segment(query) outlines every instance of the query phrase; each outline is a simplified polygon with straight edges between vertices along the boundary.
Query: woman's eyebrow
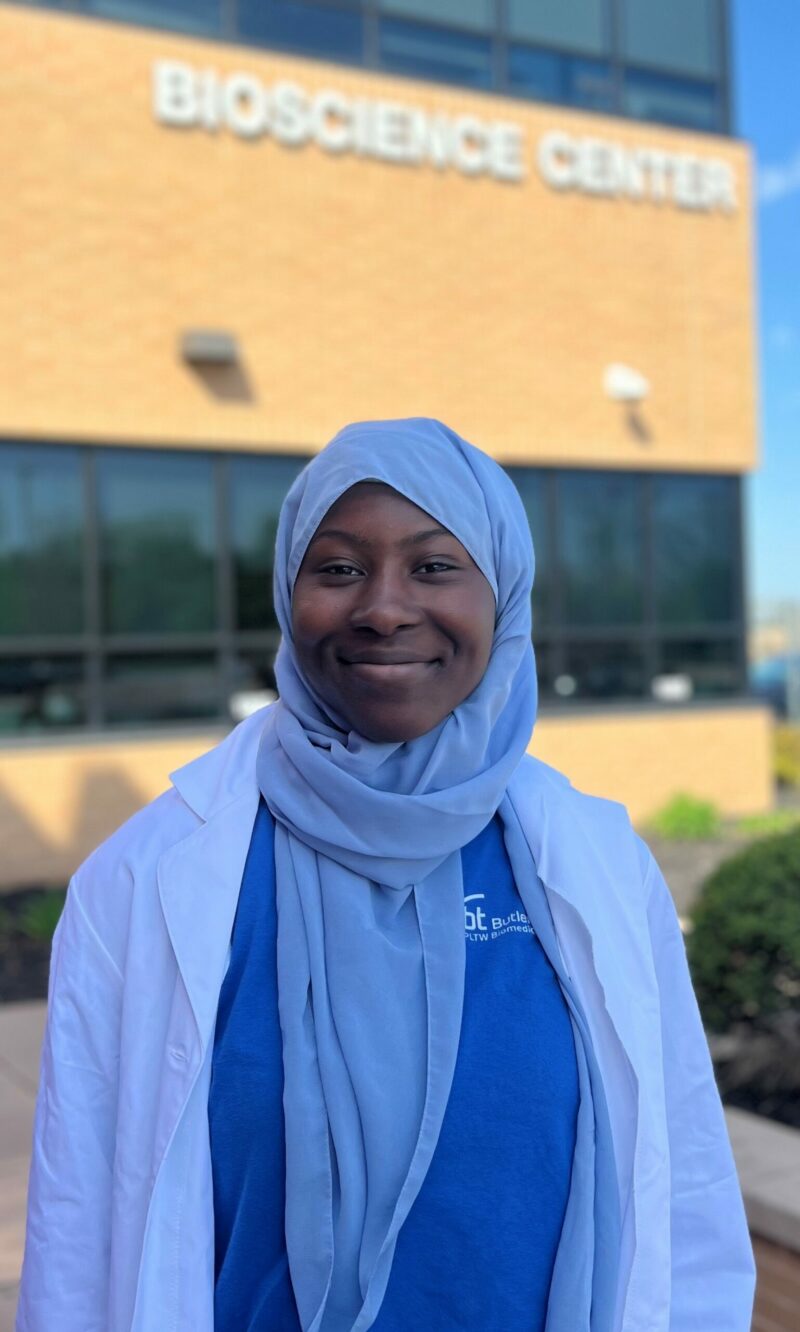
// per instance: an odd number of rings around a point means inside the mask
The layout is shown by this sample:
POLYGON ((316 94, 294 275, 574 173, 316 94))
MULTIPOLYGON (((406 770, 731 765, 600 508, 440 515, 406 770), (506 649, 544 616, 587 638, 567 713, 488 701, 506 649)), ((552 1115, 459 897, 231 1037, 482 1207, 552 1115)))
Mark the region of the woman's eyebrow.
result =
MULTIPOLYGON (((317 532, 312 539, 309 546, 325 538, 331 538, 348 541, 353 544, 368 547, 375 544, 369 537, 341 529, 331 528, 326 528, 317 532)), ((398 544, 404 547, 419 544, 434 537, 447 537, 457 540, 452 532, 440 526, 425 529, 402 539, 398 544)))

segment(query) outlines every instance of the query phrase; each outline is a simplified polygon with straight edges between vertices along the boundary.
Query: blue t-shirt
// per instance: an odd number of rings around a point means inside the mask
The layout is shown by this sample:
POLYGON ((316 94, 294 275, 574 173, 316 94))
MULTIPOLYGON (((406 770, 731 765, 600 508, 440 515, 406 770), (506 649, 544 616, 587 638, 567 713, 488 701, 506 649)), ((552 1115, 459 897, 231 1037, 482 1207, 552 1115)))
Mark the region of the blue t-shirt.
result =
MULTIPOLYGON (((533 932, 515 887, 498 817, 462 851, 465 903, 466 963, 463 1021, 453 1084, 436 1150, 419 1194, 399 1234, 386 1294, 374 1326, 375 1332, 474 1330, 478 1332, 543 1332, 554 1260, 569 1192, 579 1094, 572 1026, 557 978, 533 932)), ((220 994, 209 1105, 214 1196, 216 1255, 215 1329, 224 1332, 300 1332, 284 1240, 285 1182, 282 1055, 277 1005, 275 885, 272 818, 261 801, 245 870, 233 934, 231 962, 220 994)))

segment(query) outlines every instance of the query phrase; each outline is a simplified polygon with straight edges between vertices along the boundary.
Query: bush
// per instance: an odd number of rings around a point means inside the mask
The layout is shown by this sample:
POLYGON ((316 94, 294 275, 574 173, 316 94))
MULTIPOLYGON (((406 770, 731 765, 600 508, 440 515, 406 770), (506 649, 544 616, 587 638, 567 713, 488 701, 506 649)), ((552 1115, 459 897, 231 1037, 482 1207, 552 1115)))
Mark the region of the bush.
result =
POLYGON ((720 817, 716 808, 712 803, 684 793, 678 793, 666 805, 651 818, 648 829, 665 839, 676 840, 700 840, 714 837, 719 831, 720 817))
POLYGON ((723 1032, 740 1023, 768 1026, 776 1014, 800 1010, 800 828, 756 842, 723 863, 707 880, 692 913, 692 928, 688 940, 688 954, 694 985, 705 1024, 711 1031, 723 1032))
POLYGON ((775 777, 779 784, 800 788, 800 726, 783 723, 775 727, 774 769, 775 777))

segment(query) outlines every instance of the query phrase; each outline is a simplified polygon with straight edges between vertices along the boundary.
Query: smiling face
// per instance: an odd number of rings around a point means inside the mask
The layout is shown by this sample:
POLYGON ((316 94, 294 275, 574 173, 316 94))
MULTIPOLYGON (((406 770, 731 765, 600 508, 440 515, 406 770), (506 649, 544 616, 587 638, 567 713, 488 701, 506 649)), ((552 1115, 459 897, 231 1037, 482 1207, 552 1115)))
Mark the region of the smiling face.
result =
POLYGON ((342 495, 326 514, 308 547, 295 582, 292 599, 292 625, 298 666, 322 699, 345 718, 350 726, 371 741, 408 741, 433 729, 471 693, 483 677, 490 655, 495 621, 495 600, 489 584, 459 540, 424 511, 381 482, 360 482, 342 495))

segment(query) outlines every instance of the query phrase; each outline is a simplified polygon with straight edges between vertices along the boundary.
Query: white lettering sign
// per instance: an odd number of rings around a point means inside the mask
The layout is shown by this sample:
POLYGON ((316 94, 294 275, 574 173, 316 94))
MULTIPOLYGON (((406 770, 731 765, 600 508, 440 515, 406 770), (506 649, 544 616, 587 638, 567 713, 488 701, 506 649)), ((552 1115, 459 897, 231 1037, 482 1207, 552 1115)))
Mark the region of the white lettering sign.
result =
POLYGON ((574 190, 589 194, 651 200, 658 203, 670 201, 682 208, 705 211, 718 210, 731 213, 736 207, 735 177, 731 166, 723 161, 647 148, 630 148, 613 142, 590 137, 580 137, 555 129, 543 135, 538 143, 537 162, 541 178, 553 188, 564 191, 574 190))
MULTIPOLYGON (((487 176, 505 182, 520 182, 526 175, 524 134, 521 126, 507 121, 486 120, 471 114, 430 113, 398 102, 350 96, 329 87, 313 93, 286 79, 267 86, 254 74, 235 72, 224 76, 212 69, 197 70, 184 61, 158 60, 153 65, 153 109, 156 120, 165 126, 183 129, 197 128, 213 134, 222 129, 249 140, 270 136, 283 147, 300 147, 312 142, 328 154, 350 153, 400 165, 427 165, 439 170, 451 168, 467 176, 487 176)), ((632 147, 590 135, 582 136, 555 129, 540 136, 535 155, 540 178, 553 190, 670 204, 687 210, 733 212, 737 206, 735 177, 731 165, 722 160, 646 147, 632 147)))

